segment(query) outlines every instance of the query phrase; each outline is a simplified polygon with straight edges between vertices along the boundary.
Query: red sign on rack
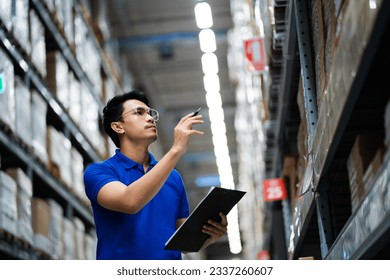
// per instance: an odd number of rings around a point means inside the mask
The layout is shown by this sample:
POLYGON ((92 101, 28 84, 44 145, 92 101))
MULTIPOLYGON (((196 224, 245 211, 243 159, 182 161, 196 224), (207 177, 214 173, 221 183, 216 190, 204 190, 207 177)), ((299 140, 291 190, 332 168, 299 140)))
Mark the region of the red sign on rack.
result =
POLYGON ((259 251, 257 255, 257 259, 260 260, 270 260, 270 255, 268 251, 264 250, 260 251, 259 251))
POLYGON ((275 178, 271 179, 267 179, 263 181, 263 186, 264 200, 267 202, 274 201, 283 200, 287 198, 287 193, 284 180, 281 178, 275 178))
POLYGON ((266 62, 266 57, 263 38, 252 38, 254 39, 244 40, 244 47, 245 57, 247 68, 249 71, 254 72, 261 72, 265 70, 266 62))

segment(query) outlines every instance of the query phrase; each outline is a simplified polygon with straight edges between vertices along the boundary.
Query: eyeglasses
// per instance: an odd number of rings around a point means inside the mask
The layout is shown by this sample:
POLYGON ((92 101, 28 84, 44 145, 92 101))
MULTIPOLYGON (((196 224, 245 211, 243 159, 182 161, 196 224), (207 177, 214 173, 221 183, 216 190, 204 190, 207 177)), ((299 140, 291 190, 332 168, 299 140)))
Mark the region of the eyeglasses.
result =
POLYGON ((134 111, 136 116, 146 118, 147 115, 151 116, 154 120, 154 121, 158 121, 159 119, 159 114, 157 110, 149 108, 141 107, 136 107, 122 114, 118 119, 118 120, 120 119, 127 114, 132 112, 134 111))

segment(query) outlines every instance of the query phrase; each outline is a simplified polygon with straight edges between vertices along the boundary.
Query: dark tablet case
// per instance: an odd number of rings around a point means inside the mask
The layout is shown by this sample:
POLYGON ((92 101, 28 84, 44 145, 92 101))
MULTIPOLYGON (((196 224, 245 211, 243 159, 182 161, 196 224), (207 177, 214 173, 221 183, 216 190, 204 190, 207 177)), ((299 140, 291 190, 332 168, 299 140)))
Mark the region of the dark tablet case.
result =
POLYGON ((198 252, 204 243, 210 236, 202 232, 202 229, 209 219, 219 222, 221 221, 219 214, 219 212, 223 212, 226 216, 230 211, 239 201, 245 194, 247 192, 217 187, 212 187, 209 192, 197 206, 186 220, 175 232, 165 244, 165 250, 179 250, 185 252, 198 252))

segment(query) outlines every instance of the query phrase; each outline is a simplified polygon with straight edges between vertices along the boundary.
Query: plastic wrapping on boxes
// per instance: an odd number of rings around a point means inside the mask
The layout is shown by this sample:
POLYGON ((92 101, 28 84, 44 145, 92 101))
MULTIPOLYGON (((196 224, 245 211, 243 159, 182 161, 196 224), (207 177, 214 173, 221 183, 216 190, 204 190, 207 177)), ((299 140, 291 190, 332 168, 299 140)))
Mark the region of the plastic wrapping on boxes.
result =
POLYGON ((72 157, 71 159, 72 165, 71 163, 72 181, 72 187, 75 194, 81 199, 86 199, 85 191, 84 190, 83 175, 84 167, 83 158, 81 154, 79 153, 77 149, 73 148, 71 150, 72 157))
POLYGON ((85 51, 84 47, 84 43, 88 35, 88 27, 82 17, 80 13, 76 13, 74 18, 75 32, 75 43, 76 57, 78 61, 80 61, 80 65, 84 65, 83 62, 85 61, 84 52, 85 51))
POLYGON ((70 140, 65 137, 63 133, 58 131, 52 126, 48 126, 47 135, 47 149, 49 157, 49 169, 52 174, 59 179, 61 179, 68 187, 72 185, 71 166, 71 144, 70 140))
POLYGON ((76 57, 86 74, 88 78, 91 82, 94 88, 94 92, 101 92, 102 80, 101 75, 96 75, 96 69, 100 69, 102 61, 99 52, 94 43, 95 38, 92 37, 87 24, 81 14, 77 12, 75 15, 74 24, 75 22, 75 39, 76 57))
POLYGON ((11 131, 15 131, 15 108, 14 85, 14 69, 13 65, 11 61, 5 53, 4 53, 0 47, 0 73, 2 80, 2 91, 0 94, 0 119, 11 131))
POLYGON ((35 67, 44 78, 46 75, 46 50, 45 35, 45 31, 44 27, 42 23, 39 19, 35 11, 30 9, 30 26, 29 24, 30 30, 31 54, 31 60, 35 67))
POLYGON ((90 92, 82 91, 82 118, 83 120, 81 128, 91 141, 93 146, 102 154, 106 153, 105 152, 105 147, 103 139, 100 134, 99 125, 98 113, 99 107, 95 100, 90 92))
POLYGON ((53 259, 59 259, 62 257, 63 249, 62 241, 63 239, 63 210, 59 203, 52 199, 47 200, 50 210, 49 235, 49 238, 53 244, 53 259))
POLYGON ((63 248, 63 252, 62 259, 68 260, 75 259, 75 228, 74 223, 70 220, 68 218, 64 217, 63 222, 63 238, 62 243, 64 247, 63 248))
POLYGON ((85 237, 85 225, 79 218, 75 217, 73 219, 74 224, 74 228, 75 252, 75 259, 84 259, 86 258, 85 253, 85 249, 84 251, 85 246, 84 241, 85 243, 84 235, 85 237))
POLYGON ((16 182, 9 175, 2 171, 0 171, 0 228, 16 236, 17 236, 17 186, 16 182))
POLYGON ((15 99, 16 121, 16 133, 22 140, 26 145, 30 146, 31 142, 32 133, 31 132, 31 95, 29 90, 22 80, 17 76, 15 76, 15 99))
POLYGON ((103 95, 103 103, 106 104, 111 98, 115 96, 116 92, 114 84, 112 80, 105 78, 107 79, 104 79, 102 88, 103 92, 102 97, 103 95))
POLYGON ((347 162, 348 175, 350 183, 351 195, 352 210, 355 211, 358 205, 359 205, 366 193, 366 188, 363 181, 363 176, 375 154, 378 148, 382 146, 382 142, 383 138, 379 133, 372 133, 370 134, 359 134, 356 139, 347 162))
POLYGON ((373 186, 358 208, 357 208, 353 218, 346 224, 343 230, 343 233, 333 245, 333 249, 328 254, 327 259, 331 260, 350 259, 356 252, 362 248, 366 242, 371 240, 373 234, 381 228, 381 224, 385 224, 390 208, 389 190, 390 188, 390 154, 386 153, 384 157, 384 161, 383 166, 373 182, 373 186))
POLYGON ((49 238, 50 212, 50 208, 48 203, 44 199, 34 197, 32 203, 32 223, 34 235, 34 240, 33 244, 35 249, 43 252, 47 254, 51 255, 53 250, 53 244, 49 238))
POLYGON ((64 23, 64 30, 65 36, 69 44, 69 45, 73 46, 74 44, 75 37, 74 32, 75 32, 74 28, 73 8, 74 2, 72 1, 61 1, 62 5, 63 5, 64 23))
POLYGON ((32 92, 31 121, 32 126, 31 127, 32 139, 31 143, 34 154, 46 165, 48 164, 48 154, 46 148, 47 147, 46 142, 46 129, 47 131, 46 117, 48 106, 46 102, 37 91, 33 90, 32 92))
POLYGON ((74 72, 69 72, 69 101, 70 105, 69 112, 70 116, 76 124, 80 127, 82 113, 81 110, 81 88, 80 83, 75 77, 73 73, 74 72))
POLYGON ((17 185, 17 214, 18 218, 17 223, 17 231, 18 237, 32 245, 33 242, 32 217, 32 211, 31 207, 32 199, 32 183, 31 179, 26 175, 22 169, 18 168, 7 168, 6 173, 14 179, 17 185))
POLYGON ((373 158, 367 167, 366 171, 364 173, 363 178, 362 176, 365 193, 367 193, 372 186, 374 181, 376 177, 376 175, 382 164, 383 160, 384 151, 383 147, 379 147, 376 151, 374 156, 373 157, 373 158))
POLYGON ((8 30, 10 30, 12 25, 12 4, 13 0, 1 0, 0 3, 0 18, 3 23, 8 30))
POLYGON ((101 91, 102 81, 102 77, 101 75, 97 75, 96 70, 101 68, 102 61, 101 60, 100 55, 93 41, 95 39, 90 36, 88 36, 85 41, 83 46, 84 56, 85 54, 84 61, 87 63, 82 64, 86 73, 94 88, 94 92, 98 93, 101 91))
POLYGON ((65 59, 59 51, 51 51, 46 53, 47 72, 46 79, 47 85, 50 90, 52 94, 56 96, 66 110, 70 109, 69 108, 69 85, 68 74, 69 68, 67 63, 65 59))
POLYGON ((84 242, 85 248, 84 246, 85 252, 85 257, 87 260, 91 260, 96 259, 96 250, 97 244, 96 235, 93 235, 88 233, 84 235, 84 242))
POLYGON ((59 23, 59 27, 62 31, 65 37, 69 44, 71 46, 74 42, 74 32, 73 9, 73 1, 52 0, 53 3, 49 3, 49 4, 54 6, 52 9, 54 16, 58 22, 59 23))
MULTIPOLYGON (((360 61, 370 36, 377 13, 379 9, 370 9, 368 1, 344 1, 341 11, 338 12, 336 24, 336 32, 332 48, 331 63, 332 68, 329 74, 327 85, 321 98, 321 102, 319 108, 318 122, 313 139, 313 156, 315 159, 314 172, 321 175, 325 156, 333 139, 336 130, 338 126, 341 114, 345 106, 347 106, 346 101, 350 93, 352 83, 359 68, 360 61)), ((339 5, 336 6, 340 10, 339 5)))
POLYGON ((238 85, 242 79, 245 69, 242 68, 245 62, 244 50, 242 45, 243 36, 250 36, 249 28, 245 27, 236 27, 230 30, 229 30, 227 35, 229 47, 228 49, 227 60, 229 71, 229 78, 233 84, 238 85))
POLYGON ((12 12, 13 10, 12 19, 12 32, 15 38, 28 55, 31 53, 31 46, 29 38, 29 0, 14 0, 13 7, 12 12))
POLYGON ((325 63, 325 35, 324 33, 325 31, 323 15, 323 11, 321 3, 321 0, 313 0, 311 5, 312 21, 311 19, 313 33, 314 61, 315 67, 316 83, 316 87, 317 105, 320 103, 321 97, 325 89, 326 82, 325 63))

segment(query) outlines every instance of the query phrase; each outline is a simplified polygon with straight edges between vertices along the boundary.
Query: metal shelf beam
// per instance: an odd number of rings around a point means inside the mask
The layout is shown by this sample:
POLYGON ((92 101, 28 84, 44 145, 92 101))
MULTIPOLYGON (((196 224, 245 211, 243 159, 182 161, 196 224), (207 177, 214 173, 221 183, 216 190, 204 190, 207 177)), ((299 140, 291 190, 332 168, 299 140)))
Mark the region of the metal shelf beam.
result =
MULTIPOLYGON (((383 234, 390 231, 390 152, 388 152, 380 170, 371 188, 357 210, 352 215, 326 256, 325 259, 329 260, 350 259, 361 259, 365 253, 378 243, 383 234)), ((390 239, 388 236, 388 242, 390 239)))
POLYGON ((294 7, 295 19, 299 50, 300 63, 301 67, 301 73, 303 88, 303 92, 305 104, 305 111, 308 134, 308 141, 309 153, 311 150, 314 132, 317 124, 318 118, 316 96, 315 78, 314 71, 314 66, 312 56, 312 46, 310 36, 310 20, 307 9, 306 0, 295 0, 294 7))
POLYGON ((273 154, 272 169, 272 176, 276 177, 279 175, 281 151, 281 147, 284 139, 282 131, 285 126, 287 112, 290 105, 289 103, 290 97, 294 89, 293 86, 293 78, 295 75, 294 70, 297 63, 297 51, 296 28, 295 19, 293 11, 293 1, 289 1, 289 5, 286 9, 286 25, 287 23, 285 38, 285 44, 283 50, 283 63, 281 79, 278 95, 278 105, 277 118, 275 124, 275 138, 277 142, 276 150, 273 154))
MULTIPOLYGON (((32 0, 32 5, 37 13, 41 18, 43 22, 46 27, 50 32, 54 38, 58 45, 63 55, 80 81, 84 81, 88 88, 90 92, 99 106, 99 111, 102 111, 102 107, 103 107, 102 103, 91 82, 75 57, 72 52, 67 42, 55 24, 49 12, 44 5, 41 0, 32 0)), ((100 71, 100 68, 95 70, 100 71)))
MULTIPOLYGON (((348 92, 342 93, 328 93, 322 101, 322 105, 318 114, 318 119, 322 121, 322 125, 317 125, 313 135, 313 147, 309 161, 312 160, 312 167, 309 163, 306 169, 310 176, 305 176, 304 183, 304 190, 305 194, 297 202, 289 251, 290 258, 294 258, 298 256, 299 246, 303 241, 304 235, 299 233, 303 232, 312 208, 314 208, 314 195, 320 183, 327 171, 336 151, 358 97, 364 85, 368 72, 380 43, 381 38, 389 18, 390 1, 382 1, 380 7, 376 10, 371 11, 371 18, 367 21, 361 21, 361 23, 367 25, 370 20, 375 22, 373 29, 363 28, 365 34, 358 34, 365 39, 368 43, 361 56, 361 60, 353 74, 346 77, 345 85, 350 85, 344 89, 348 92), (332 110, 332 114, 329 113, 327 105, 332 101, 325 99, 336 94, 339 96, 338 103, 332 110), (307 168, 312 168, 311 172, 307 168)), ((379 224, 377 229, 371 231, 371 235, 367 234, 362 238, 354 235, 354 231, 363 223, 369 223, 368 218, 356 218, 359 216, 354 215, 337 238, 334 244, 328 252, 326 259, 333 259, 356 258, 362 255, 365 249, 362 244, 370 239, 376 240, 384 230, 388 230, 388 222, 385 218, 390 216, 383 217, 372 204, 368 201, 380 199, 372 193, 376 192, 371 190, 370 194, 361 207, 359 213, 368 212, 375 213, 384 219, 379 224), (353 249, 348 254, 344 254, 343 247, 352 245, 353 249), (345 240, 352 236, 349 242, 345 240)), ((382 183, 381 187, 387 189, 387 199, 389 202, 389 183, 384 187, 382 183)), ((339 63, 339 67, 338 71, 342 71, 343 65, 339 63)), ((373 189, 380 188, 377 184, 373 189)), ((364 4, 359 2, 361 7, 364 4)))
POLYGON ((2 145, 8 149, 19 159, 32 169, 32 171, 48 185, 50 189, 56 193, 63 199, 73 208, 91 225, 95 224, 94 223, 92 215, 89 209, 79 203, 75 197, 63 186, 58 182, 56 178, 52 175, 42 166, 36 162, 32 155, 28 153, 21 147, 12 139, 8 136, 0 129, 0 146, 2 145))
POLYGON ((88 139, 84 134, 74 123, 60 103, 47 88, 42 79, 36 72, 30 61, 22 55, 20 51, 11 43, 9 39, 10 35, 2 28, 0 28, 0 43, 11 55, 14 61, 16 61, 27 76, 41 95, 46 101, 50 107, 58 116, 64 125, 69 131, 74 138, 80 145, 83 150, 85 155, 93 161, 99 161, 100 157, 97 153, 88 139))

